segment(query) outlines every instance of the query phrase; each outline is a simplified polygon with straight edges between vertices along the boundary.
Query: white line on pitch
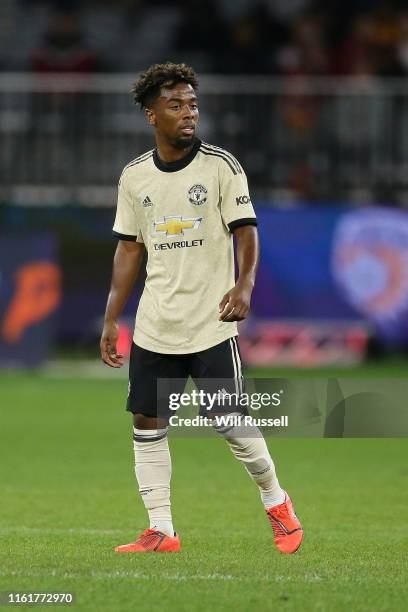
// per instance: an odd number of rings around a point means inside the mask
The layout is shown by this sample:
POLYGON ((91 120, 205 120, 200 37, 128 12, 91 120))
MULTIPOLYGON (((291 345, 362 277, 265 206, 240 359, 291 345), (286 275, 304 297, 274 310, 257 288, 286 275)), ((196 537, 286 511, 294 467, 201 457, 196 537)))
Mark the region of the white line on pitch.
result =
POLYGON ((80 573, 76 573, 60 572, 56 569, 47 571, 27 571, 21 570, 6 572, 0 570, 0 576, 39 577, 57 577, 63 579, 80 579, 86 577, 90 577, 96 580, 105 580, 109 579, 116 580, 122 578, 148 580, 157 579, 173 581, 189 581, 193 580, 202 581, 221 581, 244 582, 291 582, 295 581, 308 582, 317 582, 323 580, 320 576, 313 574, 299 575, 295 577, 291 576, 276 575, 270 576, 241 576, 225 575, 217 573, 207 574, 199 574, 185 575, 177 573, 161 573, 158 575, 131 571, 101 572, 91 572, 90 576, 80 573))
POLYGON ((37 527, 18 526, 14 527, 10 527, 0 528, 0 534, 15 533, 20 533, 22 532, 42 535, 53 534, 62 534, 107 535, 113 535, 125 533, 129 533, 130 529, 99 529, 77 528, 45 528, 37 527))

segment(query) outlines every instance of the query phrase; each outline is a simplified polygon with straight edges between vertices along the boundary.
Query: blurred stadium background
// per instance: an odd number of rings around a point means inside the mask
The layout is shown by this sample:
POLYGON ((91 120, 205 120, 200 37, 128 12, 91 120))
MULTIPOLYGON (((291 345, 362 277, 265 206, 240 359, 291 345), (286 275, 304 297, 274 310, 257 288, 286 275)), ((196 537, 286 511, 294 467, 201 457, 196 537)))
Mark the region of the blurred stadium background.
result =
MULTIPOLYGON (((139 72, 153 62, 168 60, 189 62, 201 74, 201 137, 233 152, 245 166, 259 220, 263 256, 250 319, 241 327, 242 350, 246 365, 256 367, 355 366, 375 357, 404 364, 408 343, 408 14, 406 3, 359 0, 352 3, 303 0, 220 0, 216 2, 144 0, 79 1, 3 0, 0 6, 0 362, 3 367, 38 366, 70 358, 97 359, 99 335, 115 245, 110 236, 118 177, 124 164, 152 146, 152 134, 128 92, 139 72)), ((140 283, 122 321, 121 349, 128 350, 140 283)))
MULTIPOLYGON (((255 376, 406 376, 408 357, 408 9, 407 2, 283 0, 0 0, 0 384, 1 432, 0 589, 75 591, 80 611, 159 609, 204 610, 395 610, 407 608, 405 572, 407 531, 406 440, 267 439, 284 484, 292 494, 308 535, 303 550, 288 560, 271 552, 271 536, 254 489, 219 439, 181 438, 172 439, 174 513, 185 551, 177 558, 124 559, 112 556, 113 546, 131 540, 145 525, 145 512, 134 485, 129 420, 124 413, 127 371, 112 371, 99 361, 99 339, 116 243, 111 237, 118 177, 124 164, 153 146, 153 136, 128 92, 140 72, 153 62, 184 61, 194 66, 201 78, 201 137, 237 155, 246 170, 258 217, 263 254, 250 317, 241 327, 241 349, 249 373, 255 376)), ((128 352, 141 279, 121 321, 120 350, 128 352)), ((383 406, 385 424, 390 406, 383 406)))

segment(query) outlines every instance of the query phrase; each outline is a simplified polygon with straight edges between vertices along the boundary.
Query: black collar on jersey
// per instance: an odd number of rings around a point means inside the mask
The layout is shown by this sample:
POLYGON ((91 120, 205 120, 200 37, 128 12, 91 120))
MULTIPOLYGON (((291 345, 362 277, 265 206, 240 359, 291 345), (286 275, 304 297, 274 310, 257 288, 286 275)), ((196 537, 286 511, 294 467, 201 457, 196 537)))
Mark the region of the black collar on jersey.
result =
POLYGON ((196 137, 193 146, 190 152, 184 157, 178 160, 170 162, 165 162, 161 160, 158 154, 157 147, 153 153, 153 159, 156 167, 160 170, 166 172, 173 172, 181 170, 188 166, 195 157, 201 145, 201 141, 196 137))

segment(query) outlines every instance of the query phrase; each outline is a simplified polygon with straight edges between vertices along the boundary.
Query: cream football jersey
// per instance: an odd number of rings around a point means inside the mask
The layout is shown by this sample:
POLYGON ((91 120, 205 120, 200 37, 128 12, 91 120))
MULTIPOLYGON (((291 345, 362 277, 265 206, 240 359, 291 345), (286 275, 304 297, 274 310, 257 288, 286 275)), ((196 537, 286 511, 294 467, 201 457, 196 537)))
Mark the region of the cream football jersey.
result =
POLYGON ((133 240, 144 243, 148 254, 145 286, 137 311, 134 336, 134 342, 141 347, 154 352, 182 354, 202 351, 237 335, 237 323, 219 321, 219 303, 224 295, 235 284, 232 230, 240 226, 251 224, 256 225, 256 216, 249 196, 247 180, 241 166, 231 154, 220 148, 204 143, 197 139, 190 153, 182 159, 175 162, 165 163, 160 159, 156 150, 145 153, 124 167, 119 183, 117 209, 113 232, 116 237, 123 240, 133 240))

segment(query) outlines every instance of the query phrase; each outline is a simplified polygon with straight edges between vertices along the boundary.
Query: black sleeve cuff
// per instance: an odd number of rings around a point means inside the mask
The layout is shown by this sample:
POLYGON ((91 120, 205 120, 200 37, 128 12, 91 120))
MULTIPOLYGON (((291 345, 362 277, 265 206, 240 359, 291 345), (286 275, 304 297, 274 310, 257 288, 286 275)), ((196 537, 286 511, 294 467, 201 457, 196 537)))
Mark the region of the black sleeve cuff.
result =
POLYGON ((114 231, 112 231, 112 235, 116 238, 120 240, 136 242, 137 238, 137 236, 129 235, 122 234, 114 231))
POLYGON ((231 233, 234 229, 241 227, 249 225, 257 226, 257 219, 255 218, 244 218, 236 220, 235 220, 228 224, 228 227, 231 233))

